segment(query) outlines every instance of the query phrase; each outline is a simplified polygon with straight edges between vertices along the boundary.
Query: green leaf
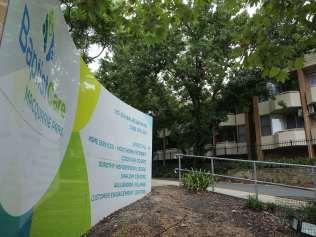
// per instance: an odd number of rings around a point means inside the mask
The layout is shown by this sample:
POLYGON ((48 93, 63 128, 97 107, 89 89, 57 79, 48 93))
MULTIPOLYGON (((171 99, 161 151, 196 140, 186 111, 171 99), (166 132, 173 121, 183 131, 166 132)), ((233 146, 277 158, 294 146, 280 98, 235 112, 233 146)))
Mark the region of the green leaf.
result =
POLYGON ((295 59, 294 65, 294 69, 300 69, 304 67, 304 57, 300 57, 300 58, 295 59))
POLYGON ((280 68, 274 67, 271 68, 269 73, 270 77, 277 77, 278 76, 280 72, 280 68))

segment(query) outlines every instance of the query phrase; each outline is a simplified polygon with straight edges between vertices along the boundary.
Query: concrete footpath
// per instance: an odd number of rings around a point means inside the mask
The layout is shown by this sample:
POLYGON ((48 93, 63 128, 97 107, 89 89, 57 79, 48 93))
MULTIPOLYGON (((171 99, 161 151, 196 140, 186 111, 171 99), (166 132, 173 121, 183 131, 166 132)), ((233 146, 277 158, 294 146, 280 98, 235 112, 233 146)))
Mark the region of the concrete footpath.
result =
MULTIPOLYGON (((304 205, 305 201, 303 200, 311 199, 315 196, 313 191, 307 191, 303 190, 272 186, 273 185, 258 185, 259 193, 259 200, 267 203, 269 202, 278 204, 295 206, 300 205, 304 205)), ((254 195, 254 188, 253 184, 229 183, 221 182, 217 183, 214 191, 218 193, 245 199, 248 199, 249 195, 254 195)), ((159 186, 172 185, 179 186, 179 181, 174 180, 156 179, 152 179, 152 187, 159 186)), ((212 191, 211 186, 207 190, 212 191)))

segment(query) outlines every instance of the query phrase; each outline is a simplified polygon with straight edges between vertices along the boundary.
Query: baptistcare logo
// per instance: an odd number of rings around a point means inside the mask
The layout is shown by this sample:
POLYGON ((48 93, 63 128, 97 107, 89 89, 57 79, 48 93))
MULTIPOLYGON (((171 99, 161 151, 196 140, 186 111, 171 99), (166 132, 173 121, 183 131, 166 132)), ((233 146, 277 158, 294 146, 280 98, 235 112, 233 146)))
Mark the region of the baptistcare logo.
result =
POLYGON ((43 48, 44 52, 46 55, 46 61, 50 61, 54 59, 55 53, 54 55, 55 49, 55 38, 54 27, 55 15, 54 10, 50 10, 47 14, 44 21, 42 26, 43 42, 43 48), (49 40, 51 42, 48 44, 49 40))

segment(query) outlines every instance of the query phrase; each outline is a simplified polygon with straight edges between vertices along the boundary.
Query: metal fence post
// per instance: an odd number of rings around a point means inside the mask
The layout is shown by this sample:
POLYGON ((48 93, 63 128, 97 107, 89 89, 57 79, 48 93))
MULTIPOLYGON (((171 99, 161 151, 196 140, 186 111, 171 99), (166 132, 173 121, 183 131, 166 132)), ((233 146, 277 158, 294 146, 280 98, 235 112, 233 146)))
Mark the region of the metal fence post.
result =
POLYGON ((181 181, 181 155, 177 155, 178 157, 178 169, 179 181, 179 185, 181 181))
POLYGON ((211 158, 211 165, 212 179, 212 192, 216 191, 215 190, 215 184, 214 169, 214 160, 215 159, 211 158))
POLYGON ((316 171, 314 167, 312 170, 313 176, 314 191, 314 198, 315 200, 314 200, 316 204, 316 171))
POLYGON ((257 178, 257 172, 256 163, 257 162, 253 161, 253 177, 254 181, 255 189, 256 200, 258 200, 258 193, 257 178))

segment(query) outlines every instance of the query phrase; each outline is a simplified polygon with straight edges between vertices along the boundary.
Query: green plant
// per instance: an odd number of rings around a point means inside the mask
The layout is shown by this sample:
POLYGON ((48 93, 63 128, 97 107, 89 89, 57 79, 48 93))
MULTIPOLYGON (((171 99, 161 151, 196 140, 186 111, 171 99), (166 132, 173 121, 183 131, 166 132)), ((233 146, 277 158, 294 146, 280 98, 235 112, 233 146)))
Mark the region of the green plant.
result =
POLYGON ((310 203, 304 207, 302 209, 302 213, 303 219, 314 224, 316 224, 316 202, 311 202, 313 203, 310 203))
POLYGON ((307 205, 297 206, 277 205, 278 210, 276 214, 282 219, 287 222, 291 222, 293 218, 295 218, 301 221, 304 221, 316 224, 316 202, 313 202, 309 203, 305 204, 307 205))
MULTIPOLYGON (((267 160, 265 161, 269 161, 279 163, 290 163, 294 164, 309 165, 316 165, 316 161, 315 160, 304 157, 300 157, 290 158, 283 157, 278 159, 267 160)), ((278 167, 285 167, 283 166, 279 166, 266 164, 265 163, 264 168, 269 168, 269 167, 273 168, 278 167)))
POLYGON ((277 207, 278 206, 274 203, 266 203, 264 207, 265 210, 269 212, 274 213, 276 211, 277 207))
POLYGON ((182 181, 183 181, 184 187, 192 191, 198 192, 201 191, 206 191, 207 189, 214 181, 210 174, 204 171, 200 170, 193 170, 192 168, 192 170, 185 174, 182 181))
POLYGON ((264 204, 259 200, 255 197, 250 195, 249 195, 246 203, 246 207, 247 207, 253 210, 258 211, 262 211, 264 208, 264 204))

